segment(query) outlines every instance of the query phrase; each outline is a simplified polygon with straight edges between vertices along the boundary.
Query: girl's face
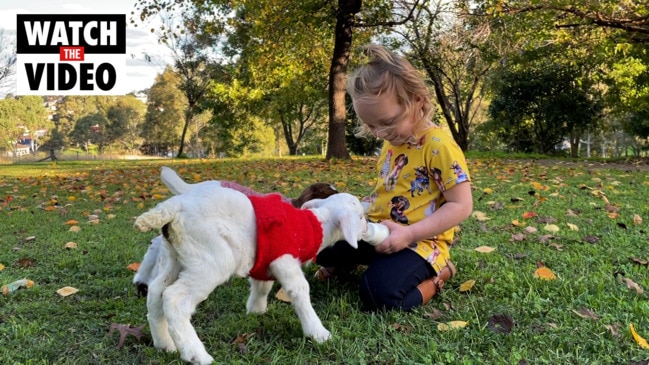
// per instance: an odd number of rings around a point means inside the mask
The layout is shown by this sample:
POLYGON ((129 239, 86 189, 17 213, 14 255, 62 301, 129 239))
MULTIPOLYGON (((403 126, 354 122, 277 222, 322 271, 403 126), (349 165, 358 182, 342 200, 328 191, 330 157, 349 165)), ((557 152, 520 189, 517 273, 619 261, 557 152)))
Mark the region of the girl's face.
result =
POLYGON ((406 113, 406 108, 398 103, 396 97, 392 92, 379 95, 366 95, 354 102, 354 108, 358 117, 371 131, 378 138, 383 139, 395 146, 402 145, 408 141, 413 134, 415 120, 412 113, 406 113))

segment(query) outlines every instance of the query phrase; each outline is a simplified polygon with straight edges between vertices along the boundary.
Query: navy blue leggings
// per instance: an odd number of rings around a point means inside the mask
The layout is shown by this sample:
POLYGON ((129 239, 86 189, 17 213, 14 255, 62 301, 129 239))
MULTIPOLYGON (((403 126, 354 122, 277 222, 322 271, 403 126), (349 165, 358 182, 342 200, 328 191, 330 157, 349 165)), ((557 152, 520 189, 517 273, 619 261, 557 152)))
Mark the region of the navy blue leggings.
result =
POLYGON ((334 245, 321 251, 316 258, 316 263, 325 267, 349 268, 359 264, 368 266, 366 271, 362 274, 359 291, 361 300, 366 310, 391 309, 398 309, 407 311, 422 304, 422 297, 417 287, 424 280, 436 275, 435 271, 430 264, 415 252, 407 248, 395 253, 388 255, 377 253, 374 247, 363 241, 358 243, 359 248, 355 249, 343 240, 334 245))

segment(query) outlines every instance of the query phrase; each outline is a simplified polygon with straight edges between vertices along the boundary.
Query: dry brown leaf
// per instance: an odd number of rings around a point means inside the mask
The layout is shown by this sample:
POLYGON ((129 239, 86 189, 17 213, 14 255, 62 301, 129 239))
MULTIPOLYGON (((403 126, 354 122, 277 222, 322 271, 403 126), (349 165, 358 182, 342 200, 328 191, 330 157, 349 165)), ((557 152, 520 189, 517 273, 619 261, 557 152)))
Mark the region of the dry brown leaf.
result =
POLYGON ((133 272, 137 272, 139 270, 141 263, 137 262, 136 262, 129 264, 127 267, 127 269, 133 271, 133 272))
POLYGON ((488 323, 488 327, 492 332, 505 334, 510 333, 514 325, 514 321, 510 316, 502 314, 496 314, 489 318, 488 323))
POLYGON ((71 232, 78 232, 82 229, 78 226, 71 226, 69 230, 71 232))
POLYGON ((427 317, 431 318, 432 320, 436 320, 442 317, 443 316, 443 312, 440 310, 436 308, 433 308, 432 312, 428 312, 424 314, 427 317))
POLYGON ((70 220, 69 220, 64 223, 64 224, 69 225, 75 225, 79 223, 77 220, 72 220, 74 219, 70 220))
POLYGON ((524 231, 526 234, 532 234, 537 232, 538 231, 537 228, 536 228, 532 226, 529 226, 525 228, 524 231))
POLYGON ((462 292, 468 291, 472 289, 472 288, 475 284, 476 283, 475 280, 467 280, 460 285, 459 291, 462 292))
POLYGON ((630 279, 628 278, 624 278, 623 280, 626 284, 627 288, 631 290, 635 290, 637 294, 641 294, 644 292, 642 288, 636 283, 630 279))
POLYGON ((110 335, 115 330, 119 331, 120 335, 120 339, 119 339, 117 347, 120 348, 123 346, 127 335, 132 334, 139 342, 143 334, 142 330, 145 325, 140 326, 138 327, 134 327, 130 325, 118 324, 111 324, 108 334, 110 335))
POLYGON ((392 326, 393 329, 400 332, 407 333, 411 332, 412 331, 412 327, 404 325, 399 324, 397 323, 393 323, 392 326))
POLYGON ((56 291, 60 296, 65 297, 74 294, 78 292, 78 289, 77 289, 73 287, 68 286, 61 288, 56 291))
POLYGON ((291 301, 291 300, 288 294, 282 286, 276 293, 275 295, 276 299, 277 299, 283 302, 290 303, 291 301))
POLYGON ((64 246, 64 248, 69 249, 74 249, 78 248, 78 247, 77 243, 73 242, 67 242, 64 246))
POLYGON ((476 248, 475 247, 475 251, 482 253, 490 253, 496 250, 497 249, 492 247, 486 246, 481 246, 476 248))
POLYGON ((633 217, 633 221, 634 225, 638 225, 642 224, 643 221, 640 215, 636 214, 634 214, 633 217))
POLYGON ((566 216, 573 217, 578 217, 578 214, 571 209, 568 209, 566 215, 566 216))
POLYGON ((524 241, 525 239, 525 235, 521 233, 517 233, 512 235, 509 241, 512 242, 524 241))
POLYGON ((556 243, 552 243, 548 245, 555 248, 559 251, 563 251, 563 245, 561 245, 556 243))
POLYGON ((604 327, 608 329, 614 337, 618 338, 620 337, 619 330, 619 324, 615 323, 611 325, 604 325, 604 327))
POLYGON ((581 308, 578 310, 572 310, 573 312, 582 318, 587 319, 599 320, 599 318, 594 312, 589 309, 585 308, 581 308))
POLYGON ((548 268, 544 266, 537 269, 536 269, 534 273, 534 277, 545 280, 553 280, 557 279, 556 275, 548 268))

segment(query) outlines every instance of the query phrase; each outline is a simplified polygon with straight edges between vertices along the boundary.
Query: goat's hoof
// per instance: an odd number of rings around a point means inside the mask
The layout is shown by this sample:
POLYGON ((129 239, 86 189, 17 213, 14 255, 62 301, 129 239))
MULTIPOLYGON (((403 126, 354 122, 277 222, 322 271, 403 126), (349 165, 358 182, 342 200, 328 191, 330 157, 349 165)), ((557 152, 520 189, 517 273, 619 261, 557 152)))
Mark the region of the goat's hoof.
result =
POLYGON ((147 232, 151 230, 151 227, 144 222, 143 221, 141 218, 137 218, 134 224, 134 227, 138 230, 142 232, 147 232))
POLYGON ((180 357, 184 360, 193 364, 202 365, 208 365, 212 364, 214 360, 212 356, 211 356, 205 352, 204 354, 189 354, 185 356, 180 357))
POLYGON ((328 340, 331 336, 330 332, 324 328, 315 332, 310 335, 317 343, 322 343, 328 340))

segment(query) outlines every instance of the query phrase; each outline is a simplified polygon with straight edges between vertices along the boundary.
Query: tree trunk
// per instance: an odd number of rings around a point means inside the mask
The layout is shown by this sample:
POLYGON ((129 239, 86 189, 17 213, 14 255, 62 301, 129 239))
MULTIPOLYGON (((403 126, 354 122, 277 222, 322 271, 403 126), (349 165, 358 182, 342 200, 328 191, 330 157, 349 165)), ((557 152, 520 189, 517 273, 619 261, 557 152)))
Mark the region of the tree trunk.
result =
POLYGON ((337 19, 336 23, 334 48, 329 76, 329 117, 328 140, 326 159, 350 159, 350 155, 347 149, 345 133, 346 119, 345 91, 346 75, 353 35, 353 31, 352 27, 354 19, 354 14, 358 13, 361 8, 362 0, 338 0, 338 6, 337 19))
POLYGON ((185 139, 187 133, 188 127, 193 117, 193 105, 189 104, 185 113, 185 121, 180 141, 179 149, 176 157, 181 158, 182 156, 184 147, 185 139))

